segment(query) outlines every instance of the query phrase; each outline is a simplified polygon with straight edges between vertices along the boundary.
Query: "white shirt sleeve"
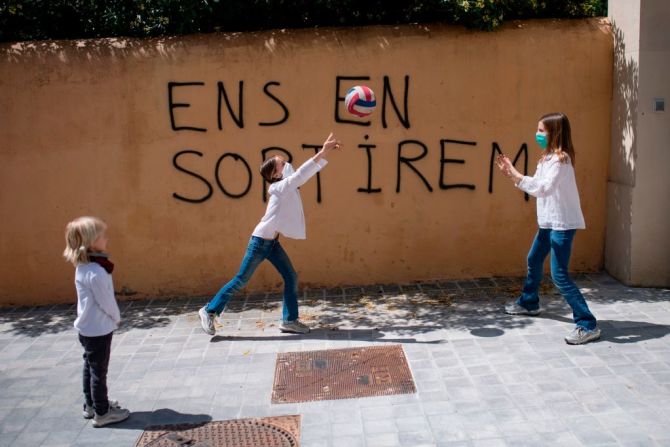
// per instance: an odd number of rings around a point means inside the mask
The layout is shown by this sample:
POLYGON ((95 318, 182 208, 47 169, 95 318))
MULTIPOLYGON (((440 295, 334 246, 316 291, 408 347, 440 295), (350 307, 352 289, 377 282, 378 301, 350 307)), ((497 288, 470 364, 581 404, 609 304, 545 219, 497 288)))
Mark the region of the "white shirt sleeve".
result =
POLYGON ((103 312, 109 316, 115 324, 119 324, 121 320, 119 307, 114 296, 113 286, 110 288, 110 282, 100 274, 93 272, 90 278, 90 284, 94 299, 103 312))
POLYGON ((543 167, 541 174, 537 172, 533 177, 525 176, 522 179, 516 186, 525 192, 537 198, 542 198, 551 195, 561 181, 565 176, 566 171, 561 169, 563 164, 558 160, 553 160, 546 162, 548 165, 543 167))
POLYGON ((314 162, 311 158, 304 163, 290 176, 275 183, 270 186, 269 191, 272 194, 281 195, 294 190, 301 186, 305 183, 318 172, 327 164, 327 160, 321 158, 318 162, 314 162))

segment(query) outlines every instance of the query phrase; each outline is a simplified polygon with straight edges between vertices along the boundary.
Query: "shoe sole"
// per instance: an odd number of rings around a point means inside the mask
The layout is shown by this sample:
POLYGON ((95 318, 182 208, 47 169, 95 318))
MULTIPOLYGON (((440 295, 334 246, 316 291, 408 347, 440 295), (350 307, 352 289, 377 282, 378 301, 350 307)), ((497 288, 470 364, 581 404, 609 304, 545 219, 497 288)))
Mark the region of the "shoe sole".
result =
POLYGON ((280 331, 284 333, 304 334, 306 334, 312 331, 310 330, 303 332, 291 329, 285 328, 280 327, 280 331))
POLYGON ((120 419, 110 421, 102 422, 104 423, 99 423, 95 421, 91 425, 95 428, 99 428, 103 427, 124 421, 128 419, 130 415, 130 413, 128 413, 125 417, 120 419))
POLYGON ((203 314, 203 309, 200 309, 198 312, 200 318, 201 326, 202 330, 208 335, 215 335, 216 332, 215 329, 209 330, 207 328, 205 321, 207 321, 207 316, 203 314))
POLYGON ((520 315, 533 316, 537 316, 541 314, 541 310, 533 311, 517 312, 505 310, 505 313, 509 315, 520 315))

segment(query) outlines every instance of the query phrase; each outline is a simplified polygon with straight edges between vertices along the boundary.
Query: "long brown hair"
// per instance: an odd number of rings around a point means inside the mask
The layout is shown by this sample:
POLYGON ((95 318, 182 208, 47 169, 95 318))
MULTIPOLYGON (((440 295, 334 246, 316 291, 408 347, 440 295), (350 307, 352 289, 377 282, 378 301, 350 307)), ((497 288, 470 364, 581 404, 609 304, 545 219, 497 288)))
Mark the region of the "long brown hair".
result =
POLYGON ((260 172, 263 178, 269 183, 273 183, 278 181, 282 179, 273 178, 276 166, 276 157, 271 157, 263 162, 260 168, 260 172))
POLYGON ((541 121, 547 131, 547 153, 543 159, 553 154, 557 154, 562 163, 570 162, 574 166, 576 161, 574 148, 571 137, 571 128, 567 116, 561 113, 551 113, 541 117, 541 121))

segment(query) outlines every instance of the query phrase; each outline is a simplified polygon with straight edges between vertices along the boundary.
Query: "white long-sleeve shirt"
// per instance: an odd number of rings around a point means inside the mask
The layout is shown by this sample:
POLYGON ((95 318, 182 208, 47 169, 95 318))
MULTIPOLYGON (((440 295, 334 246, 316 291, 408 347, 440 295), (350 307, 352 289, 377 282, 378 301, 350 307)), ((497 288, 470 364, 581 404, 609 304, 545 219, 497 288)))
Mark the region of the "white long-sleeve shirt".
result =
POLYGON ((75 283, 78 298, 77 315, 74 325, 81 335, 88 337, 94 337, 106 335, 117 329, 121 319, 118 305, 115 298, 112 277, 103 267, 94 262, 76 266, 75 283))
POLYGON ((585 229, 585 223, 580 204, 574 169, 569 160, 565 163, 560 162, 558 155, 554 154, 540 162, 533 177, 526 176, 516 185, 520 189, 537 198, 537 218, 539 227, 558 230, 585 229))
POLYGON ((251 235, 266 239, 273 239, 279 233, 286 237, 297 239, 306 239, 305 221, 301 198, 298 188, 306 182, 327 164, 327 160, 321 159, 316 163, 311 157, 292 174, 278 182, 271 184, 267 191, 270 195, 265 214, 251 235))

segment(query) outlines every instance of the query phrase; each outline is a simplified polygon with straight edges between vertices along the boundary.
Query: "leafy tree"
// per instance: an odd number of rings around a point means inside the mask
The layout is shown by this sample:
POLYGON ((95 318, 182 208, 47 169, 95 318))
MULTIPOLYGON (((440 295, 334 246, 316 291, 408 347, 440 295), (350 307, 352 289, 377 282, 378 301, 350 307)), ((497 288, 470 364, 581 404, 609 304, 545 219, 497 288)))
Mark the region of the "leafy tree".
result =
POLYGON ((89 38, 120 36, 139 37, 227 31, 246 31, 279 28, 293 28, 339 26, 360 26, 378 24, 428 23, 453 23, 484 30, 493 30, 509 19, 534 18, 572 18, 606 15, 607 0, 324 0, 0 0, 0 41, 89 38))

